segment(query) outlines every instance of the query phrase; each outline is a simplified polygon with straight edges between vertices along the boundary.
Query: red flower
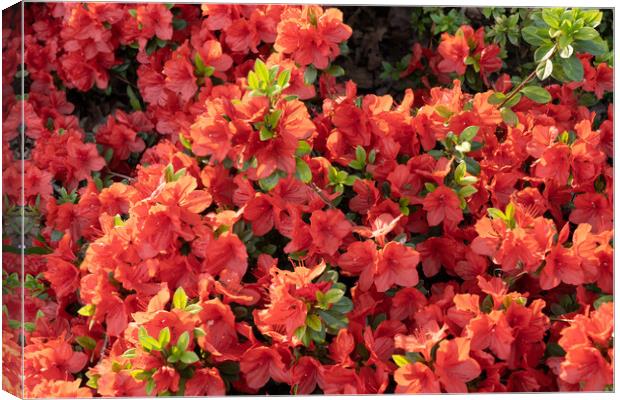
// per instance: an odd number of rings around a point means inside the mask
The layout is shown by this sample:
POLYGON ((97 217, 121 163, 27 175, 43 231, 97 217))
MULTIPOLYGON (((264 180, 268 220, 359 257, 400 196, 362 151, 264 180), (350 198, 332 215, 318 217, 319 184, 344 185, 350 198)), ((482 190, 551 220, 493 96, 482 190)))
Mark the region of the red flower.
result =
POLYGON ((334 209, 330 209, 326 211, 315 211, 310 218, 310 234, 313 240, 313 248, 315 252, 322 254, 333 255, 341 245, 343 241, 350 233, 353 225, 348 221, 343 213, 339 210, 334 209))
POLYGON ((459 75, 463 75, 467 67, 465 60, 469 55, 470 50, 468 42, 462 30, 459 29, 454 36, 444 32, 441 37, 441 41, 437 49, 442 58, 438 65, 439 71, 445 73, 455 72, 459 75))
POLYGON ((165 81, 165 87, 175 93, 179 95, 181 100, 186 102, 192 98, 197 90, 196 78, 194 74, 194 68, 189 59, 189 49, 187 43, 185 43, 172 53, 171 58, 164 64, 163 73, 166 76, 165 81))
POLYGON ((242 357, 240 364, 240 369, 249 387, 254 389, 258 389, 264 386, 270 378, 276 381, 285 383, 289 381, 289 373, 285 365, 281 355, 276 348, 271 347, 259 346, 248 350, 242 357))
POLYGON ((468 393, 466 383, 474 379, 481 373, 481 369, 477 361, 470 357, 470 339, 461 337, 458 337, 451 340, 441 342, 436 354, 436 365, 435 372, 444 389, 450 393, 468 393))
POLYGON ((394 373, 394 380, 397 382, 396 393, 441 393, 439 382, 431 369, 424 364, 416 362, 417 363, 411 363, 397 369, 394 373))
POLYGON ((566 361, 562 364, 562 368, 560 378, 569 383, 581 384, 581 389, 585 391, 602 391, 605 387, 613 382, 613 377, 612 368, 604 358, 599 350, 593 347, 579 347, 568 352, 566 356, 566 361))
POLYGON ((603 194, 595 193, 584 193, 575 197, 574 204, 575 207, 570 215, 570 221, 576 224, 587 223, 591 225, 593 233, 598 233, 605 230, 609 230, 612 228, 613 214, 613 210, 609 200, 603 194))
POLYGON ((460 202, 453 190, 448 187, 442 185, 429 194, 424 198, 423 205, 424 209, 427 213, 427 218, 429 225, 433 226, 445 222, 446 225, 457 225, 463 218, 462 212, 460 206, 460 202))
POLYGON ((395 284, 405 287, 412 287, 418 284, 418 274, 416 268, 419 261, 419 253, 410 247, 401 244, 396 242, 389 242, 380 252, 378 257, 374 281, 377 291, 384 292, 391 288, 395 284))
POLYGON ((330 61, 340 54, 339 44, 349 38, 352 32, 350 27, 342 23, 342 14, 339 10, 332 8, 325 10, 318 6, 304 6, 300 8, 287 7, 277 28, 278 33, 274 47, 277 51, 292 55, 293 59, 302 66, 312 64, 319 69, 323 69, 327 67, 330 61))
POLYGON ((590 57, 579 57, 584 67, 584 78, 583 89, 590 92, 594 92, 597 98, 600 99, 603 97, 604 93, 613 91, 613 68, 609 67, 606 63, 601 63, 594 67, 590 66, 590 57))

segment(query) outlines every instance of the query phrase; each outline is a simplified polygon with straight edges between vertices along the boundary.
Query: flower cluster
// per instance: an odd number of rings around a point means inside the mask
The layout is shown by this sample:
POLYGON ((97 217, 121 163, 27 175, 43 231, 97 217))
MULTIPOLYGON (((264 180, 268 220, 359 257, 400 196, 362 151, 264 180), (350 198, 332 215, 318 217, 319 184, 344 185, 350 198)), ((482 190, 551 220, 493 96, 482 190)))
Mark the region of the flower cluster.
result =
POLYGON ((612 89, 613 69, 576 46, 583 79, 545 82, 544 87, 506 82, 500 45, 489 40, 484 27, 461 26, 453 33, 443 33, 436 50, 416 45, 406 75, 429 67, 444 85, 404 90, 402 96, 362 94, 336 62, 352 33, 340 10, 316 6, 64 3, 31 3, 25 9, 25 54, 20 60, 17 40, 3 40, 5 82, 24 80, 27 93, 17 94, 10 85, 3 88, 3 181, 4 185, 3 352, 6 389, 19 393, 19 344, 24 343, 24 392, 27 397, 144 396, 148 395, 452 393, 578 390, 599 391, 613 389, 613 106, 590 108, 579 95, 591 91, 599 101, 612 89), (494 90, 468 91, 463 78, 470 70, 494 90), (25 277, 20 277, 19 227, 26 226, 25 277), (20 321, 20 278, 25 279, 24 321, 20 321), (24 164, 20 163, 20 144, 26 149, 24 164))

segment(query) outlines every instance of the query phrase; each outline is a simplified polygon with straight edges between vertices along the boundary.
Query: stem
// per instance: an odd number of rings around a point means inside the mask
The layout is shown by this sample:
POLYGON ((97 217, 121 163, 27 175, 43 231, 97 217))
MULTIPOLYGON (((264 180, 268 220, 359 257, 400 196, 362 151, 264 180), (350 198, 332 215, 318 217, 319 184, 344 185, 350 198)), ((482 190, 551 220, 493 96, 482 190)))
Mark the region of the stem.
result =
POLYGON ((516 95, 521 89, 535 77, 536 73, 536 69, 534 69, 526 79, 521 82, 499 105, 498 108, 500 108, 516 95))
POLYGON ((126 175, 114 172, 108 169, 107 174, 121 178, 125 179, 131 182, 135 179, 131 177, 126 175))
POLYGON ((556 317, 550 317, 548 318, 552 321, 558 321, 568 323, 572 323, 575 321, 573 320, 567 319, 556 317))
POLYGON ((314 190, 324 203, 325 202, 329 207, 330 208, 335 208, 335 207, 331 201, 327 198, 322 190, 313 182, 309 183, 308 186, 314 190))
POLYGON ((111 72, 113 73, 110 74, 119 80, 134 88, 139 90, 139 88, 133 83, 128 80, 122 76, 116 73, 111 72))

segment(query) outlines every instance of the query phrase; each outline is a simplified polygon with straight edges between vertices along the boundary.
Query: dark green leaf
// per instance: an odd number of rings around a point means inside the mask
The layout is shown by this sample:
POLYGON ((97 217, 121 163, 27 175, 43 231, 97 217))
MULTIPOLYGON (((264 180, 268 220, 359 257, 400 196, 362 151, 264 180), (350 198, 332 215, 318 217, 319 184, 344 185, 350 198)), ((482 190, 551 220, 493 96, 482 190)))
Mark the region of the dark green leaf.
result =
POLYGON ((80 336, 76 337, 76 342, 85 349, 90 350, 92 350, 96 348, 97 342, 92 338, 88 336, 80 336))
POLYGON ((521 91, 521 93, 530 99, 539 103, 544 104, 550 102, 552 98, 549 92, 545 89, 541 87, 537 86, 525 86, 521 91))
POLYGON ((505 123, 510 126, 515 126, 517 125, 519 121, 517 116, 511 109, 507 108, 503 108, 500 113, 501 113, 502 118, 505 123))
POLYGON ((566 77, 569 81, 580 82, 583 80, 584 75, 584 71, 583 66, 580 60, 574 54, 572 57, 565 59, 560 59, 559 63, 566 77))
POLYGON ((314 84, 315 81, 317 77, 317 71, 315 67, 309 64, 306 68, 304 75, 304 80, 306 84, 314 84))
POLYGON ((602 55, 606 53, 608 49, 607 43, 603 40, 599 38, 598 40, 578 40, 573 43, 573 47, 576 52, 584 53, 588 53, 597 56, 602 55))
POLYGON ((594 301, 593 305, 595 309, 597 309, 603 304, 609 302, 613 302, 613 295, 602 295, 594 301))
POLYGON ((463 141, 471 142, 476 135, 480 127, 476 126, 469 126, 462 131, 459 137, 460 140, 463 141))
POLYGON ((564 357, 566 354, 565 350, 557 343, 555 342, 548 342, 546 348, 546 353, 547 357, 564 357))

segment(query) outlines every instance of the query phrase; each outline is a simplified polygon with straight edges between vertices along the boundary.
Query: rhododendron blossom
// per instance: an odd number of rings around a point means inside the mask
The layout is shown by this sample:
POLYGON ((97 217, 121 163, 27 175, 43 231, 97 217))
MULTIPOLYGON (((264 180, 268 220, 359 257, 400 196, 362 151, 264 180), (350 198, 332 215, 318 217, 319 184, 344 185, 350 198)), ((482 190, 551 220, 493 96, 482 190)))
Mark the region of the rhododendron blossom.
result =
POLYGON ((592 9, 415 7, 406 9, 282 4, 88 3, 30 2, 3 11, 3 308, 2 331, 3 389, 23 398, 347 394, 614 391, 614 303, 613 12, 592 9))

